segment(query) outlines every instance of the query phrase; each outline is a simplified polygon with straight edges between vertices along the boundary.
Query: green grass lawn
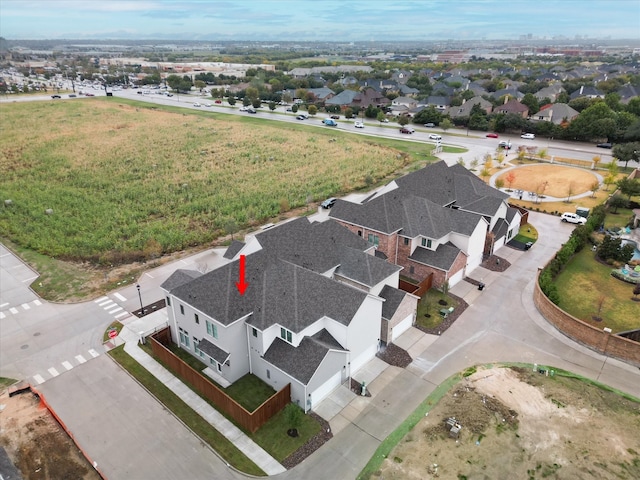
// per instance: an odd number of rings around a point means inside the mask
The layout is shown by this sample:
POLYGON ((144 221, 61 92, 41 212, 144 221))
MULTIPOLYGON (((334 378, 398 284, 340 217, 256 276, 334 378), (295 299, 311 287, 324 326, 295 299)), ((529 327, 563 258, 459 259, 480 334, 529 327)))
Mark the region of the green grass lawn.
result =
POLYGON ((416 323, 421 326, 428 329, 435 328, 442 323, 443 318, 439 313, 441 309, 454 307, 454 309, 458 307, 458 301, 453 297, 446 295, 446 296, 440 291, 434 288, 432 288, 423 295, 422 299, 418 304, 416 323), (442 305, 438 302, 441 300, 447 301, 447 305, 442 305), (430 317, 426 317, 427 313, 430 317))
POLYGON ((585 248, 571 259, 563 271, 557 276, 556 283, 560 296, 559 306, 567 312, 588 323, 599 328, 607 327, 612 329, 613 333, 640 328, 640 319, 638 303, 631 300, 633 289, 633 285, 614 278, 610 274, 612 267, 598 262, 594 259, 594 253, 589 248, 585 248), (600 316, 603 320, 599 322, 593 320, 593 316, 600 316), (598 314, 599 304, 602 299, 602 308, 598 314))
POLYGON ((538 233, 534 226, 530 224, 521 225, 519 232, 514 238, 514 240, 524 243, 531 242, 535 243, 538 238, 538 233))
POLYGON ((605 230, 613 228, 620 228, 625 227, 633 216, 633 212, 631 209, 623 208, 618 208, 617 213, 613 213, 609 209, 605 218, 604 226, 605 230))

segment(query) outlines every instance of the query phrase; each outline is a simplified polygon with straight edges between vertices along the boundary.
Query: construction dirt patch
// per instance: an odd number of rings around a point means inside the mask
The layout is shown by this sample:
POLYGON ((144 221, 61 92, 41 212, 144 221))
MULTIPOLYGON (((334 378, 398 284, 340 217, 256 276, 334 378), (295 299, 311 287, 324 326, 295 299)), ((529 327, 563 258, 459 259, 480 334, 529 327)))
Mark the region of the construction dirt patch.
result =
POLYGON ((559 198, 567 197, 590 191, 598 178, 590 171, 581 168, 544 164, 520 166, 502 174, 498 178, 504 180, 504 185, 510 188, 523 190, 527 192, 535 192, 539 195, 548 195, 559 198))
POLYGON ((0 446, 4 447, 9 458, 25 480, 97 480, 101 478, 64 430, 35 394, 28 392, 9 397, 8 392, 3 392, 0 396, 0 446))
POLYGON ((493 368, 480 370, 457 383, 397 445, 370 478, 399 479, 451 479, 460 480, 527 479, 640 479, 640 404, 577 379, 556 374, 552 376, 520 368, 493 368), (461 427, 457 439, 446 422, 452 416, 461 427))

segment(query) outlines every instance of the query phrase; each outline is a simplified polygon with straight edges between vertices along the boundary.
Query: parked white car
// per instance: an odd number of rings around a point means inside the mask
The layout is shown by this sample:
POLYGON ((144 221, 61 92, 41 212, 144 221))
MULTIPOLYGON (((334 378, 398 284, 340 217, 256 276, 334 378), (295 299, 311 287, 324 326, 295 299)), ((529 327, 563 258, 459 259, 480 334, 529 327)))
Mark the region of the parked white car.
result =
POLYGON ((522 134, 521 137, 523 139, 535 139, 535 135, 531 133, 524 133, 526 134, 522 134))
POLYGON ((440 135, 436 134, 430 134, 429 137, 429 139, 436 140, 442 140, 442 137, 440 135))
POLYGON ((354 125, 356 129, 357 128, 364 128, 364 123, 360 121, 356 121, 354 125))
POLYGON ((570 223, 583 225, 586 223, 587 219, 581 216, 574 213, 566 212, 561 215, 561 221, 570 223))

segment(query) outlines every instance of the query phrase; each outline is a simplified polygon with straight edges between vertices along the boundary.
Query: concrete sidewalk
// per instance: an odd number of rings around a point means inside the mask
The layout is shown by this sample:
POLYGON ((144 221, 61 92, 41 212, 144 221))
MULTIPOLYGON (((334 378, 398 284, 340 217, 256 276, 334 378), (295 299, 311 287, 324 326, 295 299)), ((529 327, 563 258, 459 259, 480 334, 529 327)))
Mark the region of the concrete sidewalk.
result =
POLYGON ((124 342, 124 350, 151 374, 179 397, 206 421, 231 442, 251 460, 269 475, 275 475, 286 471, 284 467, 228 420, 138 346, 141 336, 160 329, 167 325, 167 317, 165 309, 141 318, 134 318, 125 324, 119 335, 119 340, 124 342))

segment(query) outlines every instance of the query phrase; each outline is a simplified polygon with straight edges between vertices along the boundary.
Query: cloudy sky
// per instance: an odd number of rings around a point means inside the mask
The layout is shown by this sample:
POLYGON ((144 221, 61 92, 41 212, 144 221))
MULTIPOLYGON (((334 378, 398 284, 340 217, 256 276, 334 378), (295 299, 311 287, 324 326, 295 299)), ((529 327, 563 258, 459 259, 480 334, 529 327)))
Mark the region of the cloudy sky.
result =
POLYGON ((320 40, 343 41, 468 39, 515 39, 524 34, 550 38, 556 36, 575 37, 640 39, 640 0, 0 0, 0 35, 8 39, 149 39, 202 40, 320 40))

